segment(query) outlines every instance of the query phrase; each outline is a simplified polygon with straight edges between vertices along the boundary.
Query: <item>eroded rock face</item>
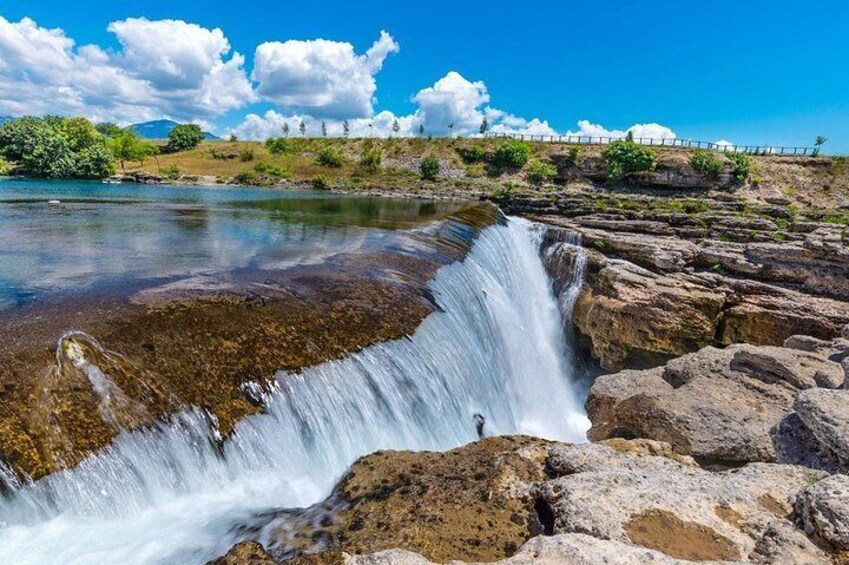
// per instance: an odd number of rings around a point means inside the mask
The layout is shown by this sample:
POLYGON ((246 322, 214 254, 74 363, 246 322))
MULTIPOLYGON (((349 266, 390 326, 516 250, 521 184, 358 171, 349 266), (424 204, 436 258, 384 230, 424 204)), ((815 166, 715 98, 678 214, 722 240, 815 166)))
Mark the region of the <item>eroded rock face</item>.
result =
POLYGON ((849 390, 838 390, 810 389, 799 394, 795 403, 794 409, 804 427, 809 430, 820 451, 827 453, 844 468, 849 464, 849 390))
MULTIPOLYGON (((717 472, 705 471, 661 442, 616 440, 603 444, 568 445, 527 438, 490 438, 443 454, 395 452, 377 453, 359 460, 335 491, 349 502, 326 528, 335 541, 326 549, 298 554, 291 563, 415 564, 481 562, 515 565, 535 563, 683 563, 687 562, 826 563, 829 556, 797 527, 792 516, 798 493, 825 477, 826 473, 789 465, 752 464, 740 469, 717 472), (527 527, 535 519, 541 530, 527 527)), ((239 552, 265 559, 254 544, 236 545, 222 565, 240 565, 251 561, 232 560, 239 552)))
MULTIPOLYGON (((762 209, 764 216, 736 216, 720 207, 716 214, 706 212, 700 221, 688 215, 651 212, 596 213, 585 210, 557 209, 559 215, 540 215, 535 218, 557 226, 580 239, 589 252, 586 283, 573 312, 573 325, 589 343, 592 353, 608 371, 656 366, 673 357, 708 346, 747 343, 758 345, 780 345, 790 336, 803 334, 826 340, 837 336, 849 319, 849 245, 839 228, 827 225, 814 227, 806 233, 781 231, 781 242, 776 242, 777 221, 788 222, 777 210, 762 209)), ((722 203, 709 201, 708 209, 722 203)))
POLYGON ((736 470, 714 473, 691 467, 663 457, 632 457, 598 444, 577 446, 557 444, 550 450, 548 464, 551 472, 556 478, 539 485, 539 493, 550 506, 555 517, 554 531, 584 533, 597 537, 641 545, 680 559, 734 561, 821 563, 826 556, 798 530, 788 518, 795 493, 822 475, 799 467, 763 464, 755 464, 736 470))
MULTIPOLYGON (((596 441, 614 437, 640 437, 669 442, 678 452, 691 455, 704 462, 732 465, 757 461, 804 463, 830 468, 825 462, 816 463, 810 452, 809 430, 802 425, 795 425, 791 417, 797 397, 817 399, 845 391, 830 390, 841 386, 845 377, 839 364, 815 353, 793 349, 765 346, 736 345, 723 349, 709 347, 673 360, 662 367, 640 371, 628 370, 600 377, 593 385, 587 403, 588 414, 593 424, 587 436, 596 441)), ((822 424, 820 434, 834 442, 836 425, 822 424)), ((816 411, 836 417, 831 407, 816 411)))
MULTIPOLYGON (((493 563, 493 565, 596 565, 600 563, 623 565, 641 565, 647 563, 659 565, 682 565, 693 562, 675 559, 659 552, 612 540, 599 539, 585 534, 560 534, 554 536, 533 538, 524 545, 516 555, 493 563)), ((400 550, 391 550, 367 555, 357 555, 348 557, 344 562, 348 565, 436 565, 419 554, 400 550)), ((462 565, 462 561, 450 561, 451 564, 462 565)))
POLYGON ((837 551, 844 551, 849 550, 849 477, 842 474, 837 474, 826 478, 808 487, 800 492, 795 501, 795 512, 804 530, 821 543, 837 551))
POLYGON ((301 526, 299 535, 291 536, 291 521, 271 516, 264 541, 271 552, 281 558, 301 555, 305 559, 318 552, 325 557, 331 552, 366 553, 393 548, 416 551, 433 560, 442 562, 452 558, 473 561, 492 561, 513 555, 525 541, 545 530, 534 507, 534 499, 528 495, 529 485, 545 478, 545 458, 550 441, 525 437, 495 437, 444 453, 378 452, 360 459, 351 468, 322 507, 336 510, 311 526, 301 526))

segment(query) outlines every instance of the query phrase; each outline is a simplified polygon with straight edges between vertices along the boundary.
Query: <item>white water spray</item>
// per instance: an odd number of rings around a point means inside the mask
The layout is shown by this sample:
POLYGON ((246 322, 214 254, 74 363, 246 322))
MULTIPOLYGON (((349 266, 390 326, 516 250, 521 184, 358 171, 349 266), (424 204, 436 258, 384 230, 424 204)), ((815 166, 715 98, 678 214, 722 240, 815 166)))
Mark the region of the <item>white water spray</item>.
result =
POLYGON ((259 513, 278 508, 305 506, 320 501, 355 458, 379 449, 448 449, 477 439, 473 414, 484 414, 488 434, 527 433, 555 439, 583 441, 589 423, 574 392, 572 368, 559 311, 528 222, 512 219, 507 226, 486 227, 463 262, 443 266, 429 285, 442 311, 430 315, 411 337, 369 347, 340 361, 326 363, 295 375, 279 374, 278 387, 268 395, 268 413, 248 418, 238 425, 234 437, 219 449, 212 426, 200 411, 188 411, 153 429, 122 434, 105 450, 69 470, 13 490, 0 504, 0 564, 202 563, 227 551, 242 535, 237 527, 259 513))

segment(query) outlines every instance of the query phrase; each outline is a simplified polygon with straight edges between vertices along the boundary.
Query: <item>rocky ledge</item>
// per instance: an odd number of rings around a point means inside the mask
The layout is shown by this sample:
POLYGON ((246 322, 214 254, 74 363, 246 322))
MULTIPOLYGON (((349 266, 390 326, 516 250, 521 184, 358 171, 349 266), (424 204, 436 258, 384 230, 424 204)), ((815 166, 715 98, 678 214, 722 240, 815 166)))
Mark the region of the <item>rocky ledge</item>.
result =
POLYGON ((291 372, 341 357, 375 343, 409 335, 435 307, 426 284, 440 266, 464 258, 480 229, 504 219, 492 205, 470 205, 425 232, 400 233, 397 245, 332 256, 324 263, 277 270, 248 270, 142 284, 79 296, 64 296, 0 313, 0 459, 21 477, 36 479, 57 470, 73 466, 88 455, 104 447, 121 431, 145 426, 190 406, 203 408, 224 438, 240 418, 263 410, 262 395, 279 370, 291 372))
POLYGON ((686 562, 825 563, 849 547, 848 477, 793 465, 753 463, 739 469, 711 471, 700 468, 692 458, 675 453, 668 444, 649 440, 610 440, 595 444, 569 445, 522 437, 491 438, 444 454, 395 452, 378 453, 357 461, 336 489, 329 504, 343 504, 340 512, 325 517, 321 526, 303 530, 295 542, 288 527, 267 535, 265 548, 256 542, 242 542, 214 564, 223 565, 295 563, 420 564, 451 562, 542 563, 682 563, 686 562))
MULTIPOLYGON (((752 203, 723 193, 681 198, 666 195, 624 194, 616 195, 587 192, 546 201, 537 200, 512 202, 511 209, 550 225, 549 242, 578 238, 586 253, 586 283, 574 307, 573 325, 606 370, 657 366, 672 358, 712 345, 725 346, 735 343, 780 346, 789 336, 802 334, 831 340, 849 320, 849 233, 843 225, 791 217, 787 207, 752 203)), ((554 277, 562 276, 557 270, 575 263, 576 247, 561 246, 548 259, 554 277)))

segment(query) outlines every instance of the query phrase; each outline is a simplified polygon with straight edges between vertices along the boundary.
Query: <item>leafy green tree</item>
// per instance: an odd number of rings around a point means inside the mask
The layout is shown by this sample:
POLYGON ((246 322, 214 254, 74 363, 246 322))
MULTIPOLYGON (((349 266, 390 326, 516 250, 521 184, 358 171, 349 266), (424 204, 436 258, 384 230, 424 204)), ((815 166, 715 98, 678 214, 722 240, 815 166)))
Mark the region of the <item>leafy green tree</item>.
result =
POLYGON ((327 137, 328 133, 327 131, 327 127, 325 121, 322 121, 321 124, 321 129, 322 137, 327 137))
POLYGON ((56 178, 97 178, 109 175, 112 170, 112 160, 106 145, 106 140, 89 121, 82 118, 68 119, 56 116, 49 116, 38 118, 30 116, 6 122, 0 129, 0 155, 14 164, 14 172, 37 177, 56 178))
POLYGON ((397 136, 400 131, 400 125, 399 121, 395 118, 391 127, 393 133, 397 136))
POLYGON ((480 133, 481 135, 485 135, 489 128, 489 124, 488 121, 486 117, 484 117, 480 126, 480 133))
POLYGON ((418 127, 418 130, 419 136, 423 136, 425 132, 425 128, 424 124, 420 123, 418 127))
POLYGON ((299 126, 299 130, 301 134, 302 137, 305 137, 307 126, 304 120, 301 120, 299 126))
POLYGON ((204 136, 203 132, 199 126, 195 124, 180 124, 171 129, 168 135, 168 149, 173 152, 183 151, 193 149, 199 145, 203 140, 204 136))
POLYGON ((139 162, 143 161, 150 151, 135 132, 131 130, 122 130, 122 132, 108 140, 108 146, 113 156, 120 164, 122 171, 126 171, 126 161, 135 161, 139 162))
POLYGON ((343 121, 343 126, 344 138, 348 138, 350 134, 350 128, 348 120, 347 119, 343 121))
POLYGON ((95 125, 96 130, 102 135, 106 137, 113 137, 121 132, 122 128, 113 123, 107 122, 103 122, 95 125))
POLYGON ((284 122, 282 126, 282 130, 285 137, 288 138, 289 136, 289 130, 290 130, 288 122, 284 122))

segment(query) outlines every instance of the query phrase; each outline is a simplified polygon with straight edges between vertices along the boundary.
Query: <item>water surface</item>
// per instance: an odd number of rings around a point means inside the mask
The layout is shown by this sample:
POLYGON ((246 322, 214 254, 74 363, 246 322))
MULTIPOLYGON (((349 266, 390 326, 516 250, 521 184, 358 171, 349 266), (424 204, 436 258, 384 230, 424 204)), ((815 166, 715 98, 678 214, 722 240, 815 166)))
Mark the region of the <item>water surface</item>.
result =
POLYGON ((226 271, 241 268, 270 269, 323 260, 332 254, 369 249, 384 240, 392 231, 417 227, 434 221, 464 206, 462 202, 432 201, 336 195, 323 192, 264 189, 241 187, 198 187, 31 180, 0 178, 0 310, 19 306, 57 292, 79 292, 157 278, 226 271))

